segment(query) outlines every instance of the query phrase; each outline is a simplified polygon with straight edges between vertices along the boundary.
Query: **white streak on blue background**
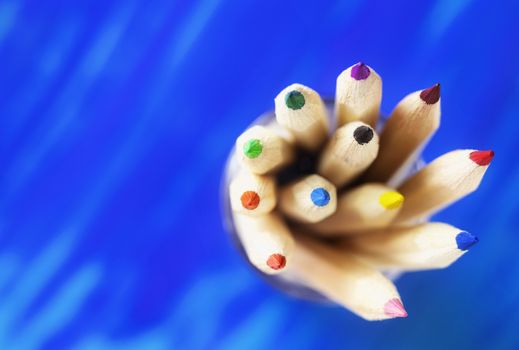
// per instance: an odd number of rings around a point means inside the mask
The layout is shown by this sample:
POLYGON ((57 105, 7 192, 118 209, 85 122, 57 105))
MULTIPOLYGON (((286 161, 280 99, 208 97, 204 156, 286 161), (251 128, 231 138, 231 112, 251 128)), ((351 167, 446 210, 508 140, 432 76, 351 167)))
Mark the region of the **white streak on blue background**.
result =
POLYGON ((251 313, 251 315, 234 329, 229 336, 224 339, 214 348, 223 350, 238 349, 256 350, 268 349, 273 342, 273 335, 280 335, 279 330, 287 322, 286 317, 288 309, 287 304, 279 301, 268 301, 261 304, 255 312, 251 313))
POLYGON ((424 34, 432 40, 436 40, 442 37, 460 14, 469 6, 472 0, 437 0, 432 10, 428 13, 428 17, 424 20, 425 24, 424 34))
POLYGON ((21 3, 20 1, 5 1, 0 3, 0 46, 4 39, 9 33, 11 29, 15 23, 16 17, 17 12, 19 11, 19 7, 21 3))
POLYGON ((54 295, 47 303, 44 308, 28 321, 26 327, 20 330, 12 339, 12 343, 7 347, 11 349, 28 350, 35 349, 40 345, 44 344, 50 337, 65 327, 76 315, 87 298, 91 293, 100 280, 102 273, 99 265, 91 263, 72 273, 70 278, 60 288, 58 287, 54 295))
POLYGON ((62 267, 72 250, 74 244, 75 236, 73 232, 64 232, 59 235, 45 247, 37 257, 33 259, 31 263, 23 268, 23 274, 21 274, 14 280, 10 291, 0 302, 0 349, 6 349, 2 344, 9 338, 13 326, 24 314, 30 305, 62 267))
POLYGON ((4 291, 7 289, 12 289, 12 282, 14 278, 16 273, 20 270, 20 264, 19 259, 16 254, 5 253, 0 256, 0 304, 4 297, 4 291))
POLYGON ((144 332, 122 339, 109 339, 107 333, 91 334, 79 340, 71 349, 77 350, 139 350, 143 349, 152 350, 187 349, 193 350, 200 349, 213 349, 217 341, 216 332, 220 330, 223 313, 230 307, 233 300, 242 294, 250 293, 251 284, 250 273, 243 270, 226 270, 223 272, 205 273, 198 281, 194 281, 185 292, 183 296, 173 301, 173 305, 166 309, 175 311, 169 319, 162 322, 156 327, 144 332))
POLYGON ((59 23, 55 32, 52 32, 52 38, 50 42, 43 51, 36 73, 32 76, 30 81, 19 94, 13 96, 12 100, 6 102, 6 106, 0 106, 0 109, 5 109, 5 115, 12 116, 6 120, 6 124, 1 132, 6 134, 4 140, 0 140, 0 143, 5 143, 8 145, 24 131, 23 129, 32 112, 38 114, 40 111, 34 111, 35 106, 40 98, 46 96, 46 92, 50 90, 54 81, 62 66, 73 47, 79 30, 78 21, 70 19, 59 23))
POLYGON ((122 11, 118 11, 115 16, 108 18, 106 27, 100 30, 100 35, 82 59, 76 71, 71 76, 67 85, 63 88, 62 92, 47 114, 53 117, 40 126, 36 134, 42 134, 42 137, 33 138, 17 158, 14 164, 7 169, 6 180, 8 190, 0 201, 0 205, 18 190, 32 175, 57 142, 61 140, 66 131, 70 131, 69 125, 78 117, 85 96, 96 80, 113 53, 124 33, 134 12, 134 7, 129 4, 122 11))

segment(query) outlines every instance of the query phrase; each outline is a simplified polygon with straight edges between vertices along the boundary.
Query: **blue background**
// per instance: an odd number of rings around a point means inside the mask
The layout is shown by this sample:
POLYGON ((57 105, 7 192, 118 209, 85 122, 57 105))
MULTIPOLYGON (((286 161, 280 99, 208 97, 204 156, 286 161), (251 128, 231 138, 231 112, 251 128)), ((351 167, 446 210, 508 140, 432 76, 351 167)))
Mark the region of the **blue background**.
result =
POLYGON ((519 349, 519 295, 519 166, 516 158, 519 130, 519 3, 515 1, 451 0, 419 1, 150 1, 2 1, 0 10, 0 349, 412 349, 519 349), (407 93, 442 82, 442 126, 425 153, 426 161, 456 148, 494 149, 497 155, 478 191, 437 216, 442 220, 479 235, 481 243, 449 269, 405 275, 397 284, 411 317, 370 324, 340 308, 321 306, 289 298, 268 286, 246 266, 229 241, 220 221, 219 181, 224 162, 236 136, 260 113, 273 107, 273 97, 285 86, 296 81, 311 86, 324 95, 334 95, 336 75, 361 59, 373 67, 384 79, 383 111, 387 113, 407 93))

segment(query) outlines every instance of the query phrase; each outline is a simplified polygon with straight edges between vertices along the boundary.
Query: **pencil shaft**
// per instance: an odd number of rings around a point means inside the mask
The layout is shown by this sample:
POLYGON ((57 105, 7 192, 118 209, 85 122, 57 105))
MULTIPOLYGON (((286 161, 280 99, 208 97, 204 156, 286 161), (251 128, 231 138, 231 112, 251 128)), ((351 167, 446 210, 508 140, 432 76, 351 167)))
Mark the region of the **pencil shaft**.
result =
POLYGON ((250 262, 261 271, 268 274, 277 274, 282 272, 290 263, 294 242, 292 235, 285 223, 276 213, 271 213, 256 217, 245 215, 238 213, 234 213, 234 219, 237 233, 250 262))
POLYGON ((250 215, 262 215, 273 210, 277 202, 275 179, 271 176, 254 174, 245 169, 241 169, 231 181, 229 187, 229 193, 231 206, 234 211, 250 215))
POLYGON ((377 271, 349 254, 341 252, 310 239, 298 236, 295 246, 292 263, 287 273, 293 274, 298 278, 327 297, 367 320, 376 320, 407 316, 403 307, 398 315, 394 314, 387 308, 395 302, 401 306, 400 297, 393 283, 377 271))
POLYGON ((368 183, 355 188, 339 196, 337 206, 336 212, 329 217, 318 223, 307 226, 318 235, 329 236, 339 236, 357 234, 375 229, 383 228, 389 225, 399 212, 404 201, 404 197, 393 189, 382 184, 372 183, 368 183))
POLYGON ((417 270, 443 268, 448 266, 458 259, 471 247, 477 242, 477 237, 450 225, 442 223, 427 223, 421 225, 405 228, 394 227, 372 232, 366 235, 351 237, 344 241, 345 250, 357 254, 366 262, 380 269, 390 269, 417 270))
POLYGON ((317 222, 332 214, 336 208, 337 199, 335 186, 325 179, 317 175, 310 175, 287 185, 280 189, 280 194, 279 209, 286 215, 294 220, 306 223, 313 222, 317 222))
POLYGON ((373 162, 377 155, 379 148, 378 134, 368 125, 358 121, 346 124, 336 131, 322 152, 318 164, 318 173, 327 178, 338 187, 343 186, 357 177, 373 162))
POLYGON ((438 99, 434 104, 429 104, 420 98, 423 91, 418 91, 407 96, 397 105, 384 127, 380 136, 380 148, 378 156, 366 173, 365 176, 366 181, 385 182, 389 180, 400 171, 405 172, 408 167, 415 161, 428 141, 432 136, 439 126, 440 120, 440 102, 438 99))
POLYGON ((320 147, 325 140, 329 131, 328 119, 325 106, 318 93, 311 89, 300 84, 292 84, 280 92, 275 99, 275 112, 278 123, 286 128, 293 134, 296 141, 300 146, 308 150, 313 151, 320 147))
POLYGON ((358 63, 342 72, 337 78, 335 108, 338 125, 341 126, 354 121, 361 121, 373 127, 376 126, 380 111, 380 106, 382 95, 382 81, 379 75, 370 67, 362 63, 358 63))
POLYGON ((489 165, 479 165, 470 158, 472 154, 480 151, 468 150, 460 150, 450 152, 438 158, 407 180, 399 187, 399 191, 405 196, 406 200, 399 214, 395 220, 395 223, 402 224, 409 224, 415 221, 433 214, 477 189, 489 165))
POLYGON ((276 132, 274 128, 261 126, 253 126, 240 135, 236 142, 236 151, 242 164, 252 172, 258 174, 266 174, 277 170, 281 167, 286 165, 292 161, 294 157, 294 148, 292 144, 276 132))

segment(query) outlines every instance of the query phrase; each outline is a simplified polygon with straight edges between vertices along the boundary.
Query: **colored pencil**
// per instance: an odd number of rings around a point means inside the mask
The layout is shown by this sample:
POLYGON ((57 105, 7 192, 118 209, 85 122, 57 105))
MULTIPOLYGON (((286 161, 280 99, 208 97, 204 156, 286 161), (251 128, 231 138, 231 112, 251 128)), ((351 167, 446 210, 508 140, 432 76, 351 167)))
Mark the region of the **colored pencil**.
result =
POLYGON ((359 121, 355 121, 338 128, 322 152, 318 164, 318 173, 328 179, 338 187, 342 186, 354 179, 366 169, 373 162, 377 155, 379 148, 379 141, 378 136, 374 130, 368 125, 359 121))
POLYGON ((348 253, 324 245, 315 240, 304 237, 297 237, 290 267, 286 270, 288 274, 302 281, 333 301, 345 307, 366 320, 380 320, 401 317, 407 317, 407 313, 401 301, 400 295, 392 282, 376 270, 348 253))
POLYGON ((405 196, 406 200, 400 212, 395 220, 396 224, 410 224, 433 214, 452 203, 462 198, 477 189, 494 155, 494 151, 458 150, 448 153, 436 159, 407 180, 397 189, 405 196))
POLYGON ((327 236, 336 236, 356 234, 369 231, 370 230, 383 228, 389 225, 398 214, 405 198, 400 193, 389 187, 382 184, 374 183, 369 183, 354 188, 343 194, 338 197, 337 207, 336 212, 327 218, 320 222, 306 226, 313 232, 318 235, 327 236))
POLYGON ((345 241, 346 251, 357 253, 366 262, 380 269, 418 270, 444 268, 450 265, 458 259, 480 240, 473 235, 447 224, 435 222, 406 228, 389 228, 365 235, 352 237, 345 241))
POLYGON ((341 73, 337 79, 335 108, 338 125, 341 126, 354 121, 361 121, 375 128, 379 117, 382 94, 382 81, 379 75, 370 67, 361 62, 355 65, 350 67, 341 73))
POLYGON ((365 174, 365 181, 376 182, 385 182, 395 178, 400 178, 400 174, 405 173, 421 152, 440 124, 440 85, 436 84, 430 88, 412 93, 399 102, 384 127, 380 136, 380 150, 377 158, 365 174))
POLYGON ((252 172, 258 174, 265 174, 276 170, 292 161, 294 157, 294 151, 293 146, 289 142, 272 130, 266 127, 257 125, 259 126, 254 126, 247 130, 239 136, 236 142, 236 150, 242 163, 252 172))
POLYGON ((229 188, 230 201, 233 211, 253 215, 261 215, 272 211, 275 206, 277 201, 276 190, 276 186, 274 178, 266 175, 258 175, 251 173, 246 170, 241 170, 230 183, 229 188))
POLYGON ((327 136, 329 128, 328 119, 323 101, 317 92, 307 87, 300 84, 292 84, 280 92, 275 99, 275 112, 278 123, 288 129, 294 136, 298 144, 307 150, 314 151, 323 144, 327 136))
POLYGON ((291 183, 280 189, 280 193, 279 208, 283 213, 294 220, 306 223, 313 222, 317 222, 333 214, 336 209, 337 200, 336 189, 334 185, 322 177, 317 175, 310 175, 291 183))
POLYGON ((283 220, 279 217, 277 213, 272 212, 261 216, 251 216, 238 213, 234 213, 234 220, 237 232, 249 261, 259 270, 268 274, 277 274, 283 271, 290 261, 294 244, 294 240, 291 233, 283 220))

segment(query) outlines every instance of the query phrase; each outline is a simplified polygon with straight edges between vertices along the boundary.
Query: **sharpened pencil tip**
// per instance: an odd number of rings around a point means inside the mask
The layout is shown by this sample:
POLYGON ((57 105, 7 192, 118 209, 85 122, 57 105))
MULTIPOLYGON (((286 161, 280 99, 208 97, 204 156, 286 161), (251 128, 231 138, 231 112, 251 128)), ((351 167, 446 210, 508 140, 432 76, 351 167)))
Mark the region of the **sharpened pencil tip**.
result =
POLYGON ((362 62, 358 63, 352 67, 351 72, 351 77, 355 79, 356 80, 364 80, 368 78, 370 74, 370 71, 369 67, 362 62))
POLYGON ((261 154, 263 150, 263 146, 260 140, 258 139, 249 139, 243 146, 243 152, 246 157, 250 159, 252 159, 257 158, 261 154))
POLYGON ((272 269, 275 270, 279 270, 285 267, 286 263, 286 257, 280 254, 273 254, 271 255, 270 255, 267 261, 267 265, 272 269))
POLYGON ((390 300, 384 305, 384 313, 388 316, 393 317, 391 318, 404 317, 408 317, 408 314, 405 309, 402 303, 399 299, 395 298, 390 300))
POLYGON ((256 192, 252 191, 245 191, 241 196, 240 200, 241 200, 242 205, 245 209, 252 210, 256 209, 258 206, 260 202, 260 197, 256 192))
POLYGON ((481 166, 484 166, 489 165, 492 160, 494 156, 494 151, 490 150, 487 150, 483 151, 475 151, 471 152, 469 156, 472 161, 481 166))
POLYGON ((317 206, 321 207, 325 206, 329 203, 330 199, 330 195, 328 191, 325 189, 321 187, 317 188, 316 188, 312 191, 310 196, 313 203, 317 206))
POLYGON ((476 236, 464 231, 459 233, 456 237, 456 242, 458 249, 464 251, 468 250, 480 241, 479 240, 476 236))
POLYGON ((427 104, 431 105, 437 103, 440 98, 440 84, 438 83, 426 89, 422 90, 420 94, 420 98, 427 104))
POLYGON ((358 144, 362 145, 368 143, 373 139, 374 133, 372 129, 370 127, 362 125, 362 126, 357 127, 354 131, 353 135, 358 144))
POLYGON ((398 192, 396 191, 390 191, 383 193, 379 198, 379 202, 384 208, 389 209, 399 209, 404 201, 404 196, 398 192))
POLYGON ((295 90, 288 92, 285 96, 285 103, 287 107, 293 110, 298 110, 302 108, 305 104, 305 97, 300 91, 295 90))

